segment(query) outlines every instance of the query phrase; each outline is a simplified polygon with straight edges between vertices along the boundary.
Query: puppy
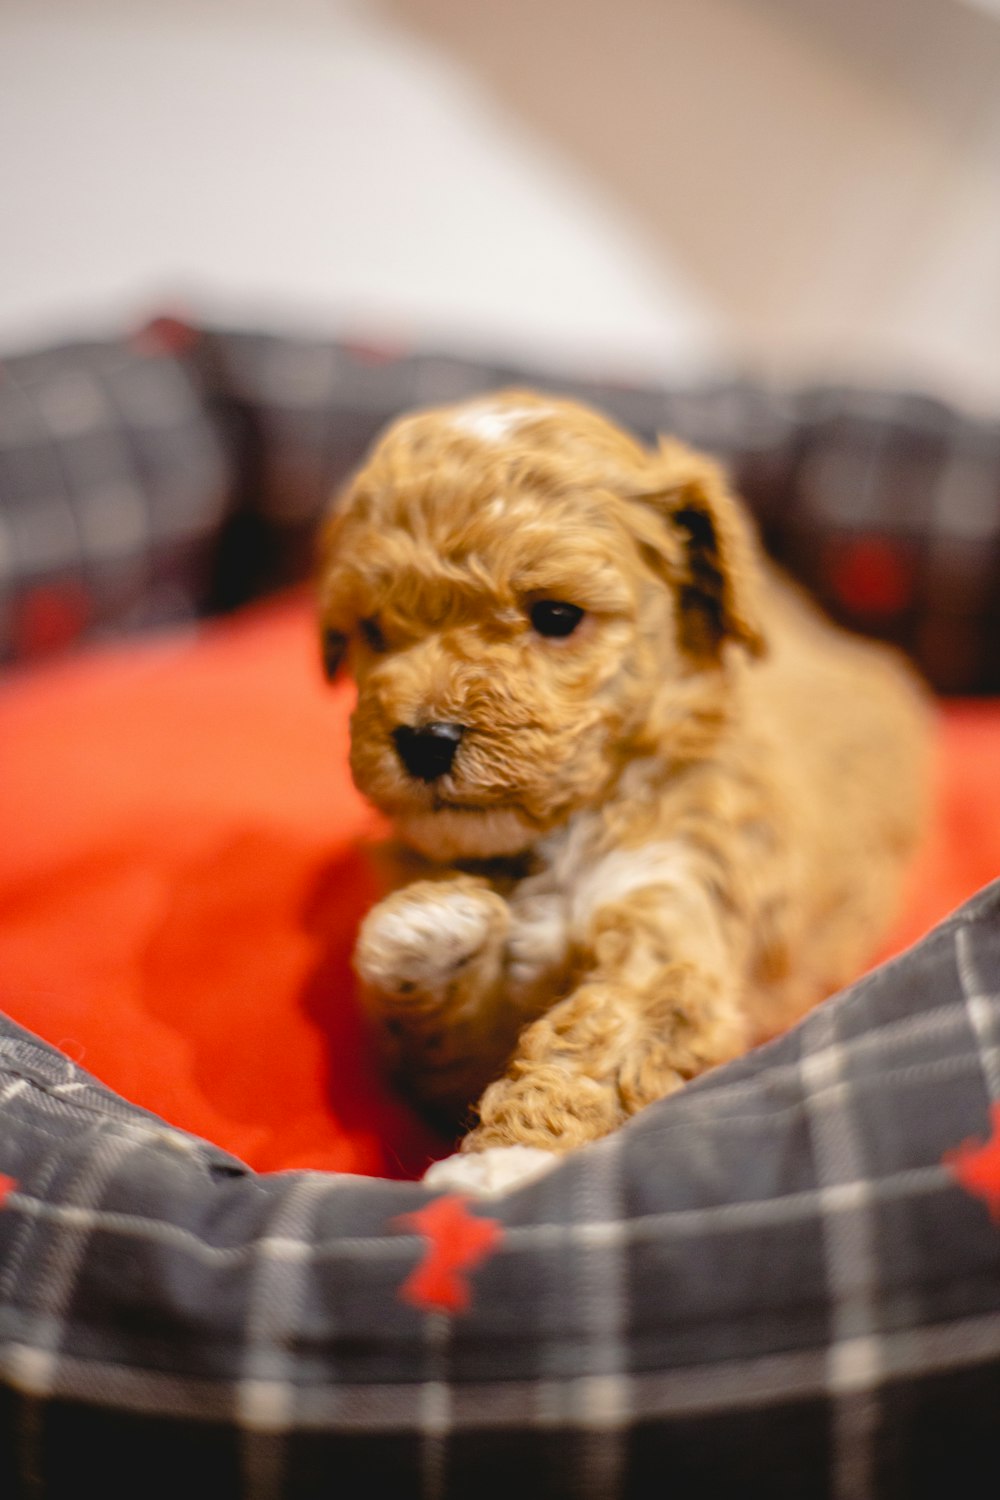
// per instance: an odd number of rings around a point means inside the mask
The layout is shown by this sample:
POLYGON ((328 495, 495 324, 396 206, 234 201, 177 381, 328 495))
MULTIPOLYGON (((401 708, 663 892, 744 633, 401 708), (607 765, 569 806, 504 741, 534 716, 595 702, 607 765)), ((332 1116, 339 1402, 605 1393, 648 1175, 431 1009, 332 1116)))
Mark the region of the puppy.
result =
POLYGON ((673 440, 649 451, 591 409, 518 390, 405 417, 390 428, 341 498, 324 536, 320 604, 325 665, 331 678, 347 658, 357 684, 350 763, 356 784, 391 820, 404 846, 399 887, 370 912, 360 931, 355 964, 392 1070, 418 1104, 441 1119, 476 1118, 462 1150, 517 1144, 558 1152, 605 1135, 645 1105, 777 1032, 858 971, 887 926, 924 817, 928 733, 924 696, 895 655, 836 630, 762 559, 748 518, 713 463, 673 440))

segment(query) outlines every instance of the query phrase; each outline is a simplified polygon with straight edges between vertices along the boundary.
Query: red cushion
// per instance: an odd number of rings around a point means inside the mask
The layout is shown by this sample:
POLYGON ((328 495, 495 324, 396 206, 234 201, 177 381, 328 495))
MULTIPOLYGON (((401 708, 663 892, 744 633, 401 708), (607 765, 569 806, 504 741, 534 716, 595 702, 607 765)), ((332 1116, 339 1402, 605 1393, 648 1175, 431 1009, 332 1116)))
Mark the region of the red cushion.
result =
MULTIPOLYGON (((363 850, 380 825, 353 790, 346 767, 349 685, 330 690, 321 678, 309 604, 298 599, 257 608, 201 632, 101 651, 8 679, 0 694, 0 1004, 13 1018, 58 1046, 113 1088, 182 1127, 214 1140, 260 1170, 307 1167, 392 1176, 416 1175, 447 1148, 382 1083, 357 1016, 349 955, 358 919, 378 890, 363 850)), ((912 940, 1000 870, 1000 706, 950 706, 941 716, 943 811, 890 951, 912 940)))

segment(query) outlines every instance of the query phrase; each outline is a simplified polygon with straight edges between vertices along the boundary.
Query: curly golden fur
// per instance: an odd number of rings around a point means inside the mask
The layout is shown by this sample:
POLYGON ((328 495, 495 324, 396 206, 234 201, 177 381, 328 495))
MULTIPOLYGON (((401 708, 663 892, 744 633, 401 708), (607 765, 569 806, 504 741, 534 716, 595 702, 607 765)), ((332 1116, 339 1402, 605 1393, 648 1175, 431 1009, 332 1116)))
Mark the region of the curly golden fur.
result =
POLYGON ((412 856, 400 860, 400 887, 370 912, 359 935, 355 962, 393 1070, 416 1101, 442 1116, 478 1115, 463 1150, 515 1143, 561 1151, 609 1132, 642 1106, 779 1030, 857 971, 883 932, 923 821, 928 736, 923 694, 895 655, 836 630, 762 558, 749 520, 714 463, 672 440, 650 451, 596 413, 577 404, 519 390, 405 417, 390 428, 340 500, 324 538, 320 607, 329 673, 347 656, 358 686, 350 765, 359 789, 389 815, 412 856))

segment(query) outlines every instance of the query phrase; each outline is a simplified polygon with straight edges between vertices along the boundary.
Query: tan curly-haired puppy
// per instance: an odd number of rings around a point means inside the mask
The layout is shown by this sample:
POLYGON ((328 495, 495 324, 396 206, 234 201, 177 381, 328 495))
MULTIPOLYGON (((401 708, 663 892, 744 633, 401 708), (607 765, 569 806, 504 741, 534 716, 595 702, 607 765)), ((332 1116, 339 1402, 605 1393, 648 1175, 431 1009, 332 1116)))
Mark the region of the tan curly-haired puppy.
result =
POLYGON ((714 464, 674 440, 649 451, 591 409, 529 392, 511 392, 405 417, 392 426, 341 499, 325 537, 320 607, 327 667, 332 676, 346 653, 358 687, 350 763, 358 787, 390 817, 411 858, 397 878, 409 881, 370 911, 359 936, 355 963, 396 1075, 416 1101, 441 1116, 479 1116, 464 1151, 517 1143, 558 1152, 608 1133, 643 1106, 779 1030, 857 971, 883 933, 922 822, 927 738, 923 697, 896 656, 835 630, 762 559, 747 517, 714 464))

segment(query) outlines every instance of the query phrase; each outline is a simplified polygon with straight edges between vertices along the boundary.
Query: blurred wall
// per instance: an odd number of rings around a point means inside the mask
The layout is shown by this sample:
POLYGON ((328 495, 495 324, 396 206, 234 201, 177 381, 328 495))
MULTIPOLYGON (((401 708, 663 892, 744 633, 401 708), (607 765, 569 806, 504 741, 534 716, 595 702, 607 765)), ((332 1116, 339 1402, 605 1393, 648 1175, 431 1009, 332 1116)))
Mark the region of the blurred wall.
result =
POLYGON ((501 100, 588 170, 670 264, 681 269, 716 313, 736 349, 755 364, 855 373, 946 388, 993 407, 1000 401, 1000 7, 995 0, 590 0, 392 0, 393 10, 421 34, 469 64, 501 100))
POLYGON ((135 318, 173 303, 218 319, 428 341, 578 369, 668 376, 736 360, 784 374, 841 374, 923 385, 995 409, 1000 402, 1000 13, 991 0, 0 0, 0 348, 135 318))
POLYGON ((662 251, 653 257, 619 205, 569 157, 491 100, 467 66, 412 34, 367 0, 0 0, 0 348, 118 324, 178 304, 216 320, 431 342, 544 363, 664 371, 709 358, 724 346, 713 312, 662 251))

